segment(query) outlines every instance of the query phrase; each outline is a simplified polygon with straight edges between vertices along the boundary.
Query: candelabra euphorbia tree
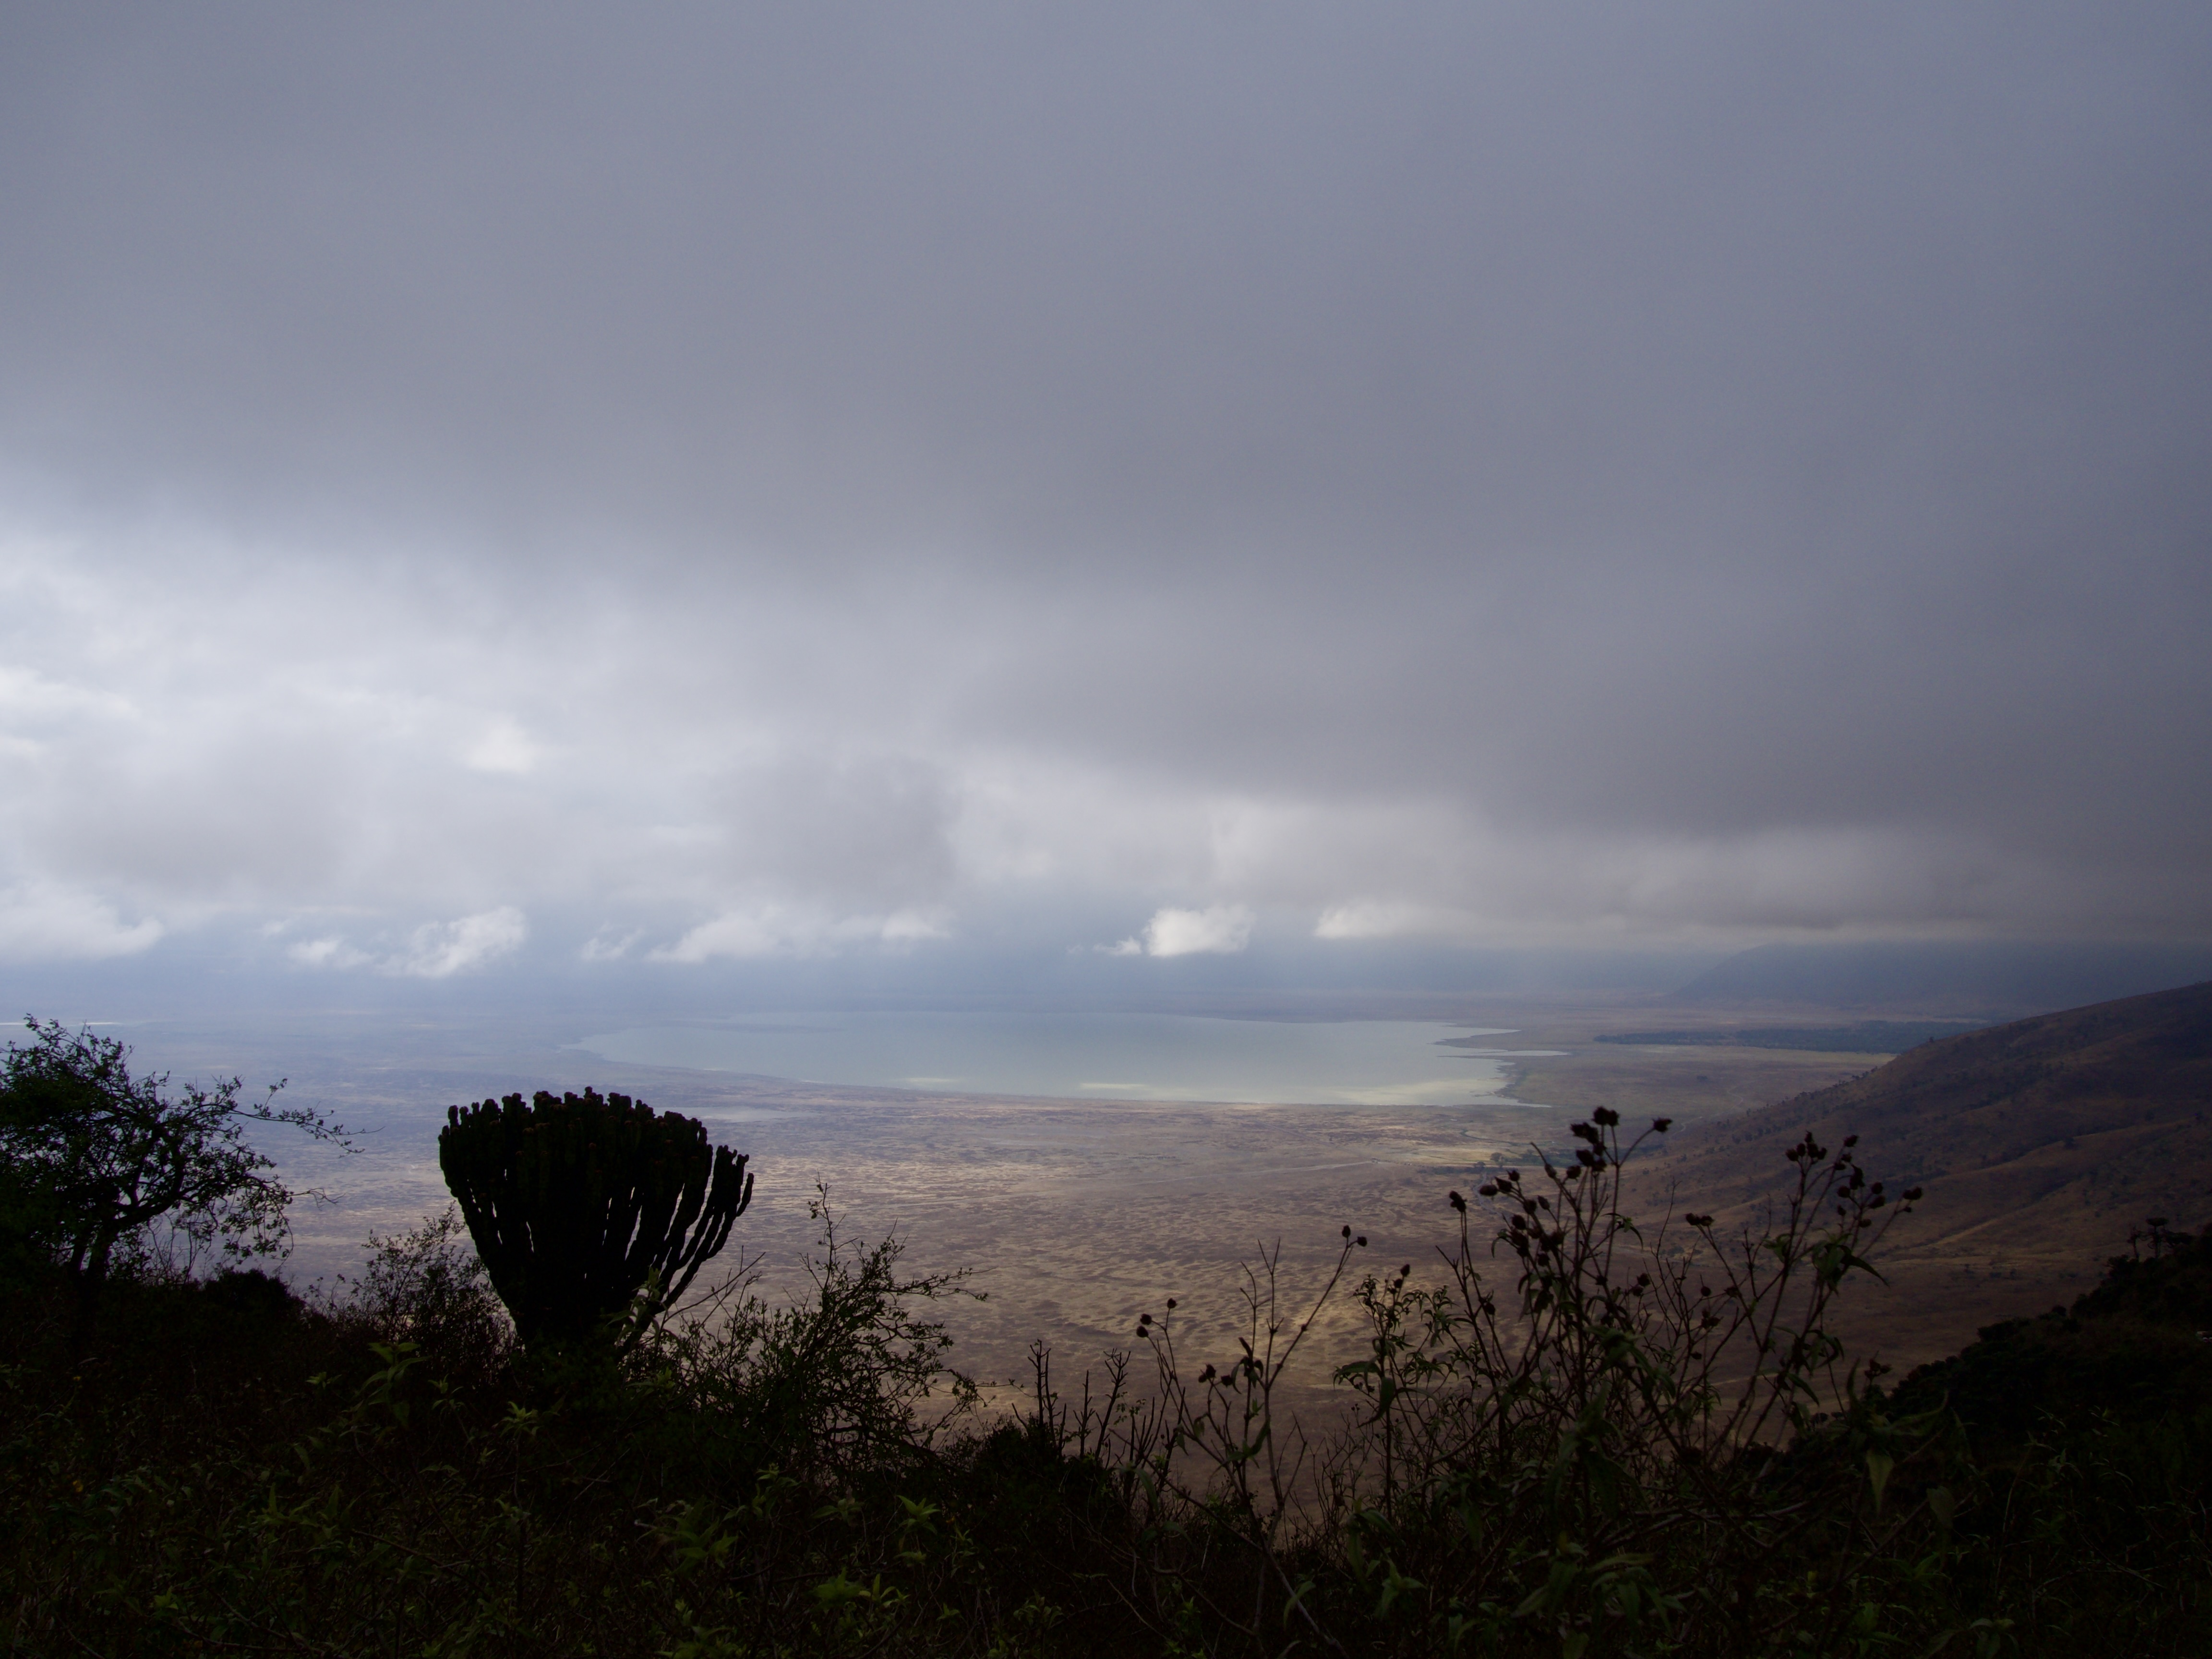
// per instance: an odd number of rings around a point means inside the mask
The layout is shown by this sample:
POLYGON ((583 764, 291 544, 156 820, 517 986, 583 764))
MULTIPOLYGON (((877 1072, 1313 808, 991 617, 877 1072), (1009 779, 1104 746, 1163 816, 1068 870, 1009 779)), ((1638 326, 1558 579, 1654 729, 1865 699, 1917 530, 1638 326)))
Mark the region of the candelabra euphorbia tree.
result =
POLYGON ((526 1345, 574 1344, 605 1336, 626 1344, 684 1292, 704 1263, 720 1250, 753 1193, 745 1156, 711 1144, 699 1121, 588 1088, 581 1094, 538 1091, 526 1105, 520 1093, 451 1109, 439 1140, 441 1165, 495 1287, 512 1314, 526 1345))

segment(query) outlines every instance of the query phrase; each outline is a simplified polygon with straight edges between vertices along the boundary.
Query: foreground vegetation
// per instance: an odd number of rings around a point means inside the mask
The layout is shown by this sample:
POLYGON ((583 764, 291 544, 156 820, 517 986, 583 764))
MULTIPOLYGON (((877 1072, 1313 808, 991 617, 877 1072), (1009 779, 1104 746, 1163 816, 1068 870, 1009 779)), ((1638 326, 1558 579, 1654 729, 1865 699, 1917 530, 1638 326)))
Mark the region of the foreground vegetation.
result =
POLYGON ((1797 1389, 1819 1332, 1804 1318, 1738 1330, 1785 1361, 1706 1413, 1709 1347, 1690 1361, 1642 1340, 1641 1308, 1687 1294, 1693 1329, 1778 1307, 1765 1280, 1706 1298, 1698 1273, 1577 1299, 1554 1294, 1601 1271, 1576 1255, 1602 1235, 1524 1220, 1507 1264, 1535 1279, 1525 1322, 1510 1274, 1495 1294, 1471 1273, 1424 1290, 1397 1273, 1348 1286, 1371 1314, 1372 1355, 1345 1378, 1361 1410, 1339 1434, 1301 1442, 1271 1401, 1296 1327, 1270 1317, 1265 1269, 1254 1280, 1254 1350, 1187 1377, 1160 1317, 1140 1399, 1133 1365, 1060 1399, 1041 1365, 1037 1399, 1019 1420, 934 1426, 946 1381, 933 1301, 957 1287, 901 1277, 896 1245, 829 1245, 811 1298, 779 1310, 736 1296, 712 1316, 665 1328, 617 1370, 562 1374, 520 1354, 451 1220, 388 1242, 347 1306, 307 1310, 259 1274, 116 1283, 95 1341, 72 1356, 67 1286, 18 1284, 6 1305, 3 1539, 9 1638, 22 1652, 611 1653, 1919 1653, 2203 1652, 2212 1554, 2203 1506, 2212 1440, 2202 1343, 2212 1243, 2194 1240, 2122 1272, 2075 1314, 2004 1327, 1954 1364, 1950 1399, 1980 1413, 1984 1434, 1946 1408, 1942 1376, 1860 1395, 1824 1419, 1797 1389), (1713 1431, 1724 1411, 1787 1421, 1785 1433, 1733 1446, 1713 1431), (2069 1413, 2039 1419, 2016 1383, 2025 1376, 2069 1413))
POLYGON ((1346 1230, 1330 1268, 1296 1301, 1279 1260, 1251 1265, 1244 1339, 1229 1354, 1189 1355, 1169 1302, 1088 1376, 1063 1387, 1042 1352, 1026 1411, 985 1421, 948 1361, 944 1312, 959 1282, 904 1273, 896 1240, 853 1246, 825 1204, 810 1294, 770 1304, 740 1276, 704 1300, 637 1318, 666 1288, 649 1273, 616 1341, 522 1344, 456 1215, 377 1243, 362 1282, 315 1307, 249 1267, 198 1279, 142 1252, 107 1277, 93 1320, 66 1257, 19 1248, 0 1293, 0 1615, 14 1649, 30 1653, 605 1654, 1559 1655, 2191 1654, 2212 1649, 2212 1243, 2155 1229, 2074 1310, 1993 1328, 1965 1355, 1896 1383, 1844 1352, 1830 1322, 1904 1203, 1862 1172, 1854 1146, 1790 1146, 1795 1188, 1761 1231, 1730 1235, 1697 1214, 1639 1229, 1620 1209, 1624 1134, 1613 1113, 1575 1127, 1576 1156, 1450 1196, 1440 1272, 1365 1271, 1364 1241, 1346 1230), (1343 1409, 1294 1422, 1285 1401, 1313 1367, 1304 1337, 1328 1298, 1349 1297, 1367 1322, 1364 1353, 1332 1377, 1343 1409))

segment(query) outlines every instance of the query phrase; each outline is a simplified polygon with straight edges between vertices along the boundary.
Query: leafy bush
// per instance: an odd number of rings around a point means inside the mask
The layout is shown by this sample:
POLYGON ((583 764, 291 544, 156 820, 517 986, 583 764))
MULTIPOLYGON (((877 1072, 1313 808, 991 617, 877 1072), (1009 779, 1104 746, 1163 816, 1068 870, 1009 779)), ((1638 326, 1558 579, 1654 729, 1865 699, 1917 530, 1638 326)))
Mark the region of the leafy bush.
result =
POLYGON ((637 1368, 666 1399, 682 1402, 689 1433, 707 1426, 721 1466, 747 1480, 772 1462, 799 1476, 838 1480, 909 1467, 927 1455, 947 1420, 973 1407, 975 1385, 944 1363, 953 1341, 933 1307, 951 1297, 981 1295, 964 1289, 965 1273, 909 1277, 899 1269, 902 1247, 895 1236, 857 1250, 841 1239, 825 1185, 809 1203, 809 1218, 819 1225, 818 1254, 806 1264, 811 1292, 778 1307, 754 1294, 754 1275, 743 1271, 679 1317, 658 1322, 638 1354, 637 1368), (926 1412, 926 1403, 941 1393, 945 1408, 926 1412))
POLYGON ((8 1044, 0 1074, 0 1216, 17 1248, 63 1266, 88 1314, 114 1267, 158 1256, 165 1242, 180 1242, 191 1255, 211 1247, 231 1260, 277 1255, 285 1248, 291 1192, 270 1173, 276 1165, 246 1138, 251 1123, 284 1125, 317 1139, 348 1146, 343 1130, 312 1109, 276 1107, 280 1082, 259 1103, 240 1100, 240 1079, 170 1092, 167 1074, 132 1077, 125 1044, 86 1029, 72 1036, 58 1022, 28 1019, 33 1042, 8 1044))
POLYGON ((441 1375, 486 1378, 498 1375, 511 1357, 513 1328, 455 1206, 450 1206, 412 1229, 386 1237, 370 1234, 368 1265, 334 1312, 366 1325, 376 1341, 409 1345, 441 1375))

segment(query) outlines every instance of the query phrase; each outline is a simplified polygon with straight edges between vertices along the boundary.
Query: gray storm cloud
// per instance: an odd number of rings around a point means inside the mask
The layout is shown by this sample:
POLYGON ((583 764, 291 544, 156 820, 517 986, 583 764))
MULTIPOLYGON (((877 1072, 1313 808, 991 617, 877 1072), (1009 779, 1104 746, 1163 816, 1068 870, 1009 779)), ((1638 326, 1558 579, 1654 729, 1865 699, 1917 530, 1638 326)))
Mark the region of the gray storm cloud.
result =
MULTIPOLYGON (((2212 395, 2211 21, 2192 7, 1210 8, 405 8, 218 7, 12 9, 0 45, 0 955, 27 961, 160 950, 220 917, 249 918, 298 969, 463 973, 541 948, 659 961, 927 948, 976 915, 1115 915, 1102 946, 1177 915, 1282 920, 1325 939, 1577 939, 1854 932, 2212 933, 2211 745, 2212 395)), ((1174 950, 1242 947, 1243 922, 1159 935, 1174 950)))

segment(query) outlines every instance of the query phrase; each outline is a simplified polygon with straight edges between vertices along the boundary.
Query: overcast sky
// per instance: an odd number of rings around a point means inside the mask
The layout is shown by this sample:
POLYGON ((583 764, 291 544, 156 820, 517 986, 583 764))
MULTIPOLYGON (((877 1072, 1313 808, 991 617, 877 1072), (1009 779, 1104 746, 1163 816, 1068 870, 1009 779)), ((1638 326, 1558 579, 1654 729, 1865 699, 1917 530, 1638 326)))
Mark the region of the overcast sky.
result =
POLYGON ((19 963, 236 951, 297 975, 491 975, 555 960, 696 962, 1067 947, 1146 957, 1343 941, 1644 946, 1841 937, 2212 935, 2212 13, 2202 6, 1149 5, 28 5, 0 7, 0 957, 19 963))

